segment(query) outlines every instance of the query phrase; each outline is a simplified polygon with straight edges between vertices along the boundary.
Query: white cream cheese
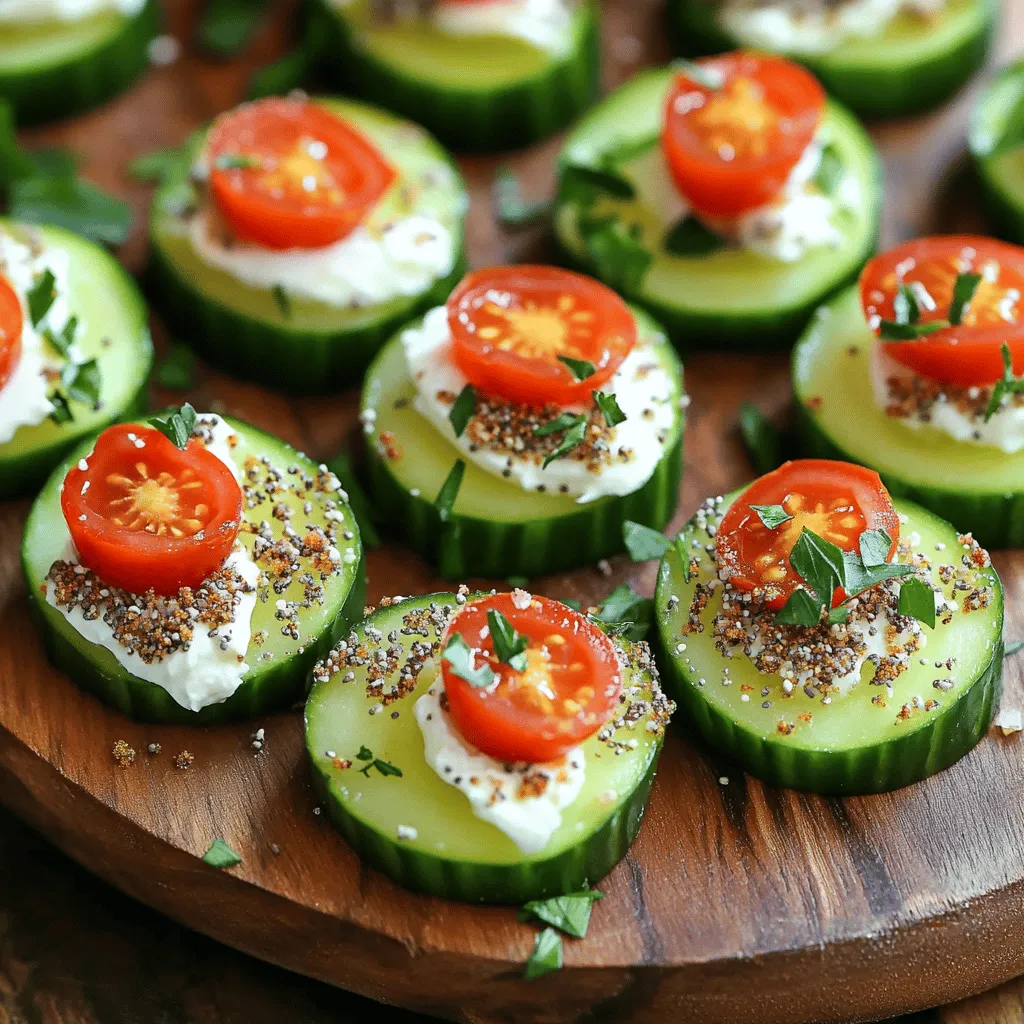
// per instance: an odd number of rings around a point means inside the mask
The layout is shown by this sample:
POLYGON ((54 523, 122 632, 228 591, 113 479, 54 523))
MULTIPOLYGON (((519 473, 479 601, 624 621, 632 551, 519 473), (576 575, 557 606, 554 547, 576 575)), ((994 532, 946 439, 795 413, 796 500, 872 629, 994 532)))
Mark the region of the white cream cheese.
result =
MULTIPOLYGON (((69 255, 64 249, 46 248, 36 251, 7 232, 0 230, 0 273, 9 283, 21 301, 23 320, 20 360, 13 374, 0 390, 0 445, 12 440, 19 428, 39 425, 53 412, 53 405, 48 397, 51 388, 46 372, 59 372, 65 362, 44 340, 43 333, 47 328, 59 334, 69 317, 68 298, 69 255), (48 268, 54 275, 55 300, 38 325, 33 325, 28 309, 27 296, 38 279, 48 268)), ((73 347, 68 356, 77 361, 81 357, 73 347)))
MULTIPOLYGON (((232 621, 211 631, 202 627, 196 629, 188 649, 179 649, 148 664, 114 638, 112 628, 104 621, 103 608, 98 618, 87 620, 80 607, 67 608, 56 605, 53 582, 48 583, 46 598, 50 605, 57 608, 85 639, 109 651, 127 671, 166 690, 179 705, 194 712, 211 705, 222 703, 235 693, 249 669, 244 660, 251 640, 251 618, 257 601, 256 584, 261 573, 244 545, 237 541, 224 566, 233 569, 252 588, 250 592, 237 595, 232 621)), ((201 415, 200 420, 212 432, 214 441, 206 447, 239 477, 242 470, 230 453, 229 437, 238 433, 217 415, 201 415)), ((63 521, 60 528, 67 534, 64 560, 77 563, 78 557, 63 521)))
POLYGON ((437 680, 415 703, 415 715, 424 739, 424 758, 441 779, 465 793, 475 815, 507 834, 526 856, 541 853, 561 823, 563 810, 579 796, 585 780, 585 756, 581 747, 574 748, 565 755, 564 762, 544 765, 507 765, 476 750, 459 736, 441 705, 442 684, 437 680), (539 774, 546 780, 542 793, 536 794, 536 785, 522 785, 528 776, 534 778, 539 774))
POLYGON ((892 20, 903 11, 925 17, 935 17, 945 5, 946 0, 844 0, 838 4, 819 0, 777 0, 767 3, 762 0, 729 0, 722 7, 719 17, 723 27, 745 47, 792 54, 814 54, 827 53, 850 39, 871 38, 880 35, 892 20))
POLYGON ((542 485, 549 492, 568 494, 583 503, 608 495, 626 495, 639 489, 650 478, 662 456, 665 444, 658 438, 672 429, 675 414, 672 379, 646 345, 637 344, 602 390, 615 395, 626 420, 614 428, 609 443, 613 454, 624 448, 632 449, 633 457, 626 462, 615 458, 598 473, 590 472, 582 461, 565 458, 555 460, 545 469, 526 455, 472 444, 466 432, 457 438, 448 417, 451 407, 437 397, 439 391, 458 394, 468 382, 453 360, 446 307, 429 310, 421 326, 407 329, 402 336, 410 376, 416 387, 415 409, 468 458, 490 473, 519 483, 524 489, 535 490, 542 485))
POLYGON ((541 49, 557 55, 568 52, 572 42, 571 26, 572 10, 567 0, 484 0, 472 3, 446 2, 442 0, 433 9, 431 17, 434 27, 446 34, 463 37, 480 36, 503 36, 521 39, 541 49))
POLYGON ((111 11, 126 16, 132 16, 139 13, 147 0, 0 0, 0 23, 18 24, 57 21, 71 22, 81 20, 97 14, 111 11))

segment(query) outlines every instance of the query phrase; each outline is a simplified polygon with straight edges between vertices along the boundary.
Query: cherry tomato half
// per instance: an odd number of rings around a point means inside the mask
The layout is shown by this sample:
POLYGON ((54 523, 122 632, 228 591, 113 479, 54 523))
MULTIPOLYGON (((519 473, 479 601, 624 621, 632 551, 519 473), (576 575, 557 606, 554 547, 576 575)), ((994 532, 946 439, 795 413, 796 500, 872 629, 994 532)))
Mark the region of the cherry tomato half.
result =
MULTIPOLYGON (((775 610, 782 607, 800 582, 789 561, 789 554, 805 527, 846 551, 858 551, 860 535, 867 530, 885 530, 891 540, 887 561, 894 557, 899 540, 899 517, 878 474, 860 466, 838 461, 810 459, 791 461, 755 481, 728 509, 715 535, 718 563, 729 572, 732 585, 746 591, 762 590, 764 603, 775 610), (763 524, 752 505, 780 505, 792 518, 773 529, 763 524)), ((847 595, 837 588, 833 604, 839 604, 847 595)))
POLYGON ((680 71, 668 95, 662 139, 663 150, 678 189, 697 212, 710 217, 734 217, 771 201, 779 193, 816 132, 824 110, 825 93, 818 81, 802 67, 781 57, 739 51, 697 61, 693 72, 680 71))
POLYGON ((980 236, 931 236, 908 242, 875 257, 866 265, 859 278, 862 306, 870 327, 877 332, 881 321, 895 321, 895 301, 901 285, 907 285, 918 301, 920 323, 948 321, 958 274, 977 273, 982 277, 959 323, 910 341, 882 341, 884 353, 921 376, 960 388, 993 384, 1003 373, 1001 345, 1009 344, 1016 374, 1024 373, 1024 313, 1020 301, 1024 288, 1024 248, 980 236))
POLYGON ((0 389, 9 381, 19 363, 21 354, 23 323, 23 313, 19 297, 6 279, 0 276, 0 389))
POLYGON ((93 452, 66 475, 61 496, 62 510, 81 562, 109 585, 139 594, 151 588, 158 594, 173 597, 181 587, 197 587, 224 564, 240 528, 243 494, 231 470, 194 438, 181 451, 156 428, 123 423, 109 428, 98 437, 93 452))
POLYGON ((555 760, 596 732, 614 713, 622 687, 621 671, 613 643, 608 636, 581 615, 558 602, 534 596, 524 608, 521 598, 505 593, 469 602, 453 617, 445 641, 459 633, 472 650, 476 668, 486 661, 499 676, 496 687, 476 688, 456 674, 447 660, 442 658, 442 675, 450 713, 461 736, 476 748, 503 761, 541 763, 555 760), (493 608, 505 616, 516 631, 528 638, 526 671, 518 672, 496 659, 486 613, 493 608))
POLYGON ((395 181, 396 171, 365 136, 326 109, 311 102, 272 98, 243 105, 218 117, 210 131, 207 147, 212 192, 216 205, 233 231, 241 238, 272 249, 315 248, 331 245, 353 231, 395 181))
POLYGON ((588 277, 549 266, 521 265, 475 271, 465 276, 447 301, 449 327, 452 335, 455 361, 470 382, 482 392, 527 406, 592 404, 592 391, 607 383, 637 342, 636 323, 627 306, 610 288, 588 277), (560 357, 589 362, 595 371, 581 381, 560 357))

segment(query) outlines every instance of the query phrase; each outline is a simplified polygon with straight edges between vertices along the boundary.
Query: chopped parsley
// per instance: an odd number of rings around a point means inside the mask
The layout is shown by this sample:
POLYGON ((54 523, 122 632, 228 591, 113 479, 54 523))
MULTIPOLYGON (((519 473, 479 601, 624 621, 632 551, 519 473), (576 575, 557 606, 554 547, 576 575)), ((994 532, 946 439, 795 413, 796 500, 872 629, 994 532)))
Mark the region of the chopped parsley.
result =
POLYGON ((495 654, 500 662, 507 664, 517 672, 524 672, 527 667, 526 649, 529 643, 529 637, 517 632, 507 618, 497 609, 489 609, 487 615, 490 636, 494 647, 495 654))
POLYGON ((894 298, 894 321, 881 320, 879 328, 879 336, 881 340, 894 341, 914 340, 950 326, 948 320, 937 320, 926 323, 920 323, 920 305, 911 287, 902 282, 894 298))
POLYGON ((477 668, 475 664, 473 650, 469 647, 460 633, 456 632, 452 635, 444 649, 442 660, 448 664, 454 673, 470 685, 479 688, 486 688, 494 683, 495 675, 489 664, 485 662, 477 668))
POLYGON ((447 522, 450 516, 459 492, 466 466, 465 460, 459 459, 455 463, 441 487, 434 501, 434 505, 442 522, 447 522))
POLYGON ((632 642, 643 641, 653 624, 654 599, 643 597, 635 593, 629 585, 622 584, 609 594, 589 618, 610 634, 624 637, 632 642))
POLYGON ((73 421, 73 415, 66 397, 60 390, 55 390, 49 397, 50 402, 53 404, 54 408, 49 417, 57 425, 73 421))
POLYGON ((956 279, 949 314, 949 322, 953 325, 960 325, 982 279, 982 275, 977 273, 959 273, 956 279))
POLYGON ((370 749, 362 745, 355 758, 363 763, 363 767, 358 769, 361 774, 368 778, 371 770, 375 770, 382 776, 403 777, 403 772, 398 767, 382 759, 376 757, 370 749))
POLYGON ((619 406, 615 395, 594 390, 592 394, 595 402, 601 411, 608 427, 614 427, 628 419, 619 406))
POLYGON ((217 170, 226 170, 239 169, 243 170, 252 169, 261 169, 264 165, 264 161, 256 155, 239 153, 225 153, 217 156, 214 165, 217 170))
POLYGON ((1008 395, 1018 393, 1024 393, 1024 377, 1019 378, 1014 376, 1012 354, 1008 344, 1004 342, 1001 347, 1001 351, 1003 363, 1003 376, 996 382, 989 402, 984 415, 984 419, 987 423, 999 408, 1008 395))
POLYGON ((221 839, 215 839, 201 859, 204 863, 219 869, 225 869, 237 866, 242 863, 242 857, 221 839))
POLYGON ((525 904, 519 916, 521 921, 538 920, 576 938, 583 938, 587 934, 592 905, 605 896, 598 890, 586 889, 543 900, 531 901, 525 904))
POLYGON ((588 421, 588 417, 582 414, 563 413, 554 420, 534 430, 534 436, 545 436, 560 430, 565 430, 565 434, 560 444, 543 459, 542 468, 546 469, 552 462, 562 457, 585 440, 588 421))
POLYGON ((912 617, 931 628, 935 627, 935 599, 933 589, 924 581, 916 576, 901 582, 897 610, 898 614, 912 617))
POLYGON ((95 409, 100 406, 101 377, 98 363, 96 359, 92 359, 79 364, 71 362, 66 363, 61 374, 61 381, 69 399, 86 404, 95 409))
POLYGON ((59 354, 65 358, 69 358, 70 350, 74 343, 79 323, 77 316, 71 315, 60 332, 56 333, 48 328, 44 330, 43 335, 48 344, 59 354))
POLYGON ((759 505, 753 504, 749 506, 757 515, 762 524, 767 528, 773 530, 793 518, 785 509, 782 505, 759 505))
POLYGON ((457 438, 462 436, 468 423, 475 413, 476 407, 476 392, 471 384, 467 384, 458 395, 449 413, 448 417, 457 438))
POLYGON ((55 276, 48 267, 33 284, 32 288, 26 294, 26 298, 30 317, 33 327, 38 327, 49 311, 56 299, 55 276))
POLYGON ((558 970, 563 966, 563 949, 561 936, 553 927, 547 927, 537 935, 533 951, 525 966, 524 977, 527 982, 558 970))
POLYGON ((171 440, 177 448, 184 449, 189 441, 196 424, 197 415, 191 404, 186 402, 180 409, 170 411, 163 416, 155 416, 150 419, 149 423, 171 440))
POLYGON ((595 365, 590 361, 559 355, 558 360, 567 366, 572 373, 576 381, 583 381, 590 377, 595 373, 596 369, 595 365))
POLYGON ((822 148, 820 160, 813 182, 824 195, 833 196, 845 175, 845 168, 837 147, 831 141, 822 148))
POLYGON ((642 524, 627 520, 623 526, 623 538, 625 546, 633 562, 644 562, 660 559, 674 544, 662 533, 642 524))

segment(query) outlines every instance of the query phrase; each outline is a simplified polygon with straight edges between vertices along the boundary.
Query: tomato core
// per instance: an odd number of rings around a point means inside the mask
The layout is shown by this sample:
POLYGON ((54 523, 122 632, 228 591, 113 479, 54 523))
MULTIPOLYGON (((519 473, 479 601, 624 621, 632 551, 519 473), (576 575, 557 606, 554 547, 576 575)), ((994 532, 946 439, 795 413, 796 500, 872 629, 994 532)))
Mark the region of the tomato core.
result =
POLYGON ((622 687, 621 671, 613 642, 586 618, 558 602, 521 593, 493 595, 468 603, 453 617, 444 643, 458 632, 471 650, 477 668, 486 662, 497 675, 496 684, 485 688, 475 687, 458 675, 443 657, 441 665, 448 710, 461 737, 482 752, 506 762, 544 763, 556 760, 597 731, 613 715, 622 687), (488 611, 494 609, 505 616, 517 632, 528 637, 525 672, 497 660, 488 625, 488 611))
POLYGON ((195 588, 223 565, 239 532, 242 510, 242 492, 231 470, 194 438, 181 450, 155 428, 124 423, 107 429, 98 437, 93 452, 67 473, 61 494, 62 511, 82 563, 107 584, 138 594, 151 588, 160 595, 173 596, 183 587, 195 588))
POLYGON ((541 406, 551 403, 559 405, 592 404, 592 391, 607 383, 637 342, 636 323, 627 306, 612 290, 590 278, 554 267, 524 265, 480 270, 467 275, 448 299, 447 308, 455 362, 470 382, 483 393, 526 405, 541 406), (561 357, 593 364, 594 372, 581 381, 561 357))
POLYGON ((1024 307, 1020 304, 1024 288, 1024 248, 980 236, 933 236, 908 242, 875 257, 866 265, 859 278, 862 307, 869 326, 877 333, 883 321, 896 321, 896 300, 901 286, 906 286, 916 298, 920 323, 949 322, 957 276, 974 272, 982 277, 958 325, 951 325, 910 341, 880 341, 884 354, 919 375, 941 383, 965 388, 990 385, 1003 376, 1002 344, 1009 345, 1015 374, 1024 373, 1024 307))
POLYGON ((0 388, 3 388, 13 375, 20 360, 22 348, 23 313, 19 297, 5 277, 0 277, 0 388))
POLYGON ((396 171, 366 137, 327 109, 310 102, 273 98, 245 104, 220 116, 211 128, 207 145, 211 193, 220 212, 237 237, 273 249, 326 247, 346 237, 358 226, 396 180, 396 171))
MULTIPOLYGON (((728 572, 731 583, 740 590, 756 591, 769 608, 781 609, 801 581, 789 562, 790 553, 805 528, 850 553, 859 550, 860 535, 867 530, 885 530, 891 542, 887 560, 891 561, 898 547, 900 521, 878 473, 849 463, 826 460, 793 460, 755 481, 728 509, 716 533, 716 552, 719 565, 728 572), (790 518, 775 528, 764 525, 754 506, 780 506, 790 518)), ((839 603, 847 596, 838 588, 832 602, 839 603)))
POLYGON ((783 58, 739 51, 697 62, 692 71, 680 70, 668 95, 662 139, 663 152, 678 189, 697 213, 710 218, 733 218, 775 199, 819 128, 826 96, 818 81, 805 69, 783 58))

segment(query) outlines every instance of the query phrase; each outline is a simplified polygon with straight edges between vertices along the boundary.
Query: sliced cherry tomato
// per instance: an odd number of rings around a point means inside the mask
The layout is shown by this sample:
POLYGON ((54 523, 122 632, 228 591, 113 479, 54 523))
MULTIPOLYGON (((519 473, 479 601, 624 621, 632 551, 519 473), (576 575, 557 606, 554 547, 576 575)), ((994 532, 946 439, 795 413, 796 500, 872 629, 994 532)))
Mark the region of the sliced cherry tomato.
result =
MULTIPOLYGON (((885 530, 891 540, 887 561, 894 557, 899 541, 899 519, 889 495, 878 474, 863 467, 840 461, 810 459, 791 461, 755 481, 728 509, 715 535, 718 563, 728 571, 732 584, 743 591, 759 591, 765 604, 774 610, 782 607, 800 582, 789 561, 790 552, 805 528, 847 551, 858 551, 860 535, 867 530, 885 530), (773 529, 763 524, 753 505, 780 505, 792 518, 773 529)), ((832 602, 839 603, 847 596, 838 588, 832 602)))
POLYGON ((662 142, 664 153, 679 191, 697 213, 710 217, 735 217, 773 200, 780 191, 817 131, 824 110, 825 93, 818 81, 802 67, 781 57, 739 51, 698 61, 693 72, 680 71, 668 96, 662 142))
POLYGON ((980 236, 933 236, 908 242, 875 257, 864 268, 859 279, 862 305, 870 327, 878 333, 881 321, 896 321, 895 300, 903 284, 916 296, 920 323, 948 322, 958 274, 977 273, 982 277, 958 325, 948 326, 914 340, 881 342, 885 353, 917 374, 950 386, 965 387, 991 385, 1003 375, 1001 347, 1005 342, 1010 348, 1016 375, 1024 372, 1024 309, 1020 301, 1024 291, 1024 248, 980 236))
POLYGON ((458 632, 472 652, 475 668, 487 663, 498 676, 497 684, 485 688, 475 687, 455 673, 447 660, 442 658, 443 680, 450 714, 459 733, 474 747, 502 761, 552 762, 597 731, 614 713, 622 687, 621 672, 613 643, 609 637, 580 614, 555 601, 535 596, 521 609, 522 599, 507 592, 467 603, 452 619, 445 642, 458 632), (487 614, 492 608, 505 616, 517 632, 528 637, 526 670, 521 673, 496 659, 487 614))
POLYGON ((93 452, 66 475, 61 496, 62 510, 81 562, 106 583, 137 594, 152 588, 159 595, 174 596, 182 586, 195 588, 223 565, 239 531, 242 512, 242 492, 231 470, 194 438, 181 450, 155 428, 130 424, 111 426, 98 437, 93 452))
POLYGON ((588 277, 549 266, 521 265, 475 271, 466 276, 447 300, 448 320, 453 340, 455 361, 470 382, 482 392, 525 405, 542 406, 549 403, 561 405, 592 404, 592 392, 609 380, 635 345, 638 336, 635 321, 627 306, 610 288, 588 277), (593 364, 594 372, 581 381, 560 356, 593 364))
POLYGON ((23 313, 19 297, 6 279, 0 276, 0 389, 9 381, 20 361, 22 343, 23 313))
POLYGON ((315 248, 331 245, 354 230, 393 183, 397 174, 374 145, 358 131, 324 108, 310 102, 271 98, 244 105, 219 117, 210 130, 207 147, 211 189, 218 208, 233 231, 241 238, 272 249, 315 248))

